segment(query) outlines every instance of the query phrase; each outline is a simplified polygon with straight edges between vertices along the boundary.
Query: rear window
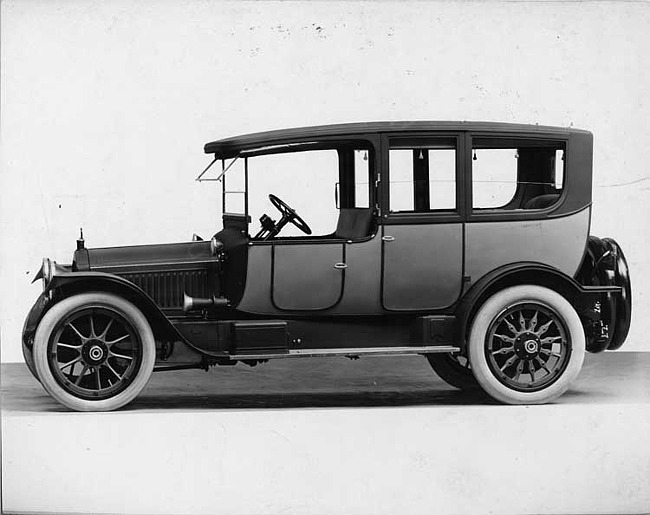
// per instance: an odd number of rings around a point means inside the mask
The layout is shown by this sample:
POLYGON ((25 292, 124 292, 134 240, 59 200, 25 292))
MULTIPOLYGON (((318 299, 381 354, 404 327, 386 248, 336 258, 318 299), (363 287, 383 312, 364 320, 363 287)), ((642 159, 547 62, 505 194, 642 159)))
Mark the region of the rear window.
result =
POLYGON ((564 165, 565 143, 560 141, 503 139, 495 138, 474 138, 472 149, 472 210, 516 210, 545 209, 557 203, 562 193, 565 169, 564 165))

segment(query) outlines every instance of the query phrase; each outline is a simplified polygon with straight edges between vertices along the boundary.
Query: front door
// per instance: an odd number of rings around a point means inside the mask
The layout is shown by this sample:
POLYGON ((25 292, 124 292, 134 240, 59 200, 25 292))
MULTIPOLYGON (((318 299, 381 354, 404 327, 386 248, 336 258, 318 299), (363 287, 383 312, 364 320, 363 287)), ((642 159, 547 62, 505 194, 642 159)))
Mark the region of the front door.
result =
POLYGON ((330 308, 337 304, 342 297, 345 267, 344 242, 315 242, 302 244, 294 243, 273 245, 272 264, 272 302, 275 307, 282 310, 298 310, 303 311, 322 310, 330 308))
POLYGON ((383 192, 384 217, 382 231, 382 304, 385 309, 396 311, 416 310, 427 311, 448 307, 456 301, 461 294, 463 271, 463 226, 461 215, 459 190, 461 159, 458 149, 461 137, 458 133, 427 138, 402 136, 385 138, 385 174, 383 192))

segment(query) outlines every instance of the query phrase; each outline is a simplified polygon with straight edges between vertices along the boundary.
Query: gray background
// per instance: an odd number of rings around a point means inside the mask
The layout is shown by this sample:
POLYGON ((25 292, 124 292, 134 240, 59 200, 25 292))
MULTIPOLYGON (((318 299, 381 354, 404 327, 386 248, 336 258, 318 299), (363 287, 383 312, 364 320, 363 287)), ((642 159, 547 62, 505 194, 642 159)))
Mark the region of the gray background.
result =
POLYGON ((2 130, 0 230, 0 319, 3 362, 21 361, 20 336, 23 320, 42 285, 29 285, 44 256, 69 264, 80 225, 89 247, 189 240, 193 231, 208 237, 220 228, 219 195, 213 184, 198 184, 192 180, 208 161, 201 148, 207 140, 266 129, 352 121, 430 119, 506 121, 580 127, 595 134, 593 235, 615 237, 628 255, 634 286, 634 319, 626 350, 649 350, 650 318, 639 316, 648 311, 648 222, 650 210, 649 146, 650 10, 648 3, 580 2, 355 2, 71 2, 3 1, 2 6, 2 130))

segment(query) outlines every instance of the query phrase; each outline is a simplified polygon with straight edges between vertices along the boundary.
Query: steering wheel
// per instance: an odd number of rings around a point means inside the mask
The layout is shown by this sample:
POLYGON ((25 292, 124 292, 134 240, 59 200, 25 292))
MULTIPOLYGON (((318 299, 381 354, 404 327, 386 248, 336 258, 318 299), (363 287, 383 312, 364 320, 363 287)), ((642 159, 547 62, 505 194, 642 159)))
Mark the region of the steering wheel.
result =
POLYGON ((304 233, 311 236, 312 231, 306 222, 285 202, 273 194, 269 194, 268 197, 270 201, 276 209, 278 209, 282 216, 282 218, 278 223, 278 232, 287 222, 291 222, 296 227, 304 233))

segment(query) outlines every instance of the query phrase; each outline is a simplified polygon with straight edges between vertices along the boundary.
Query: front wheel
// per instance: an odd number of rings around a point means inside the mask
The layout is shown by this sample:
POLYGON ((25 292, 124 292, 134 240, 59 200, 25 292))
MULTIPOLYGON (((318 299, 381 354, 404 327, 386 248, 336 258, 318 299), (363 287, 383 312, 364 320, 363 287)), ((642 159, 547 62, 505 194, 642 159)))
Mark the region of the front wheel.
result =
POLYGON ((145 317, 134 305, 120 297, 104 293, 85 293, 64 299, 49 310, 42 319, 36 331, 33 350, 35 368, 41 382, 50 395, 68 408, 79 411, 108 411, 120 408, 135 398, 145 386, 152 373, 155 361, 155 343, 152 331, 145 317))
POLYGON ((564 393, 581 370, 585 351, 585 339, 583 327, 575 310, 565 298, 553 290, 535 285, 521 285, 505 289, 492 296, 481 306, 472 324, 468 346, 468 352, 473 373, 481 387, 493 398, 506 404, 542 404, 552 401, 564 393))

